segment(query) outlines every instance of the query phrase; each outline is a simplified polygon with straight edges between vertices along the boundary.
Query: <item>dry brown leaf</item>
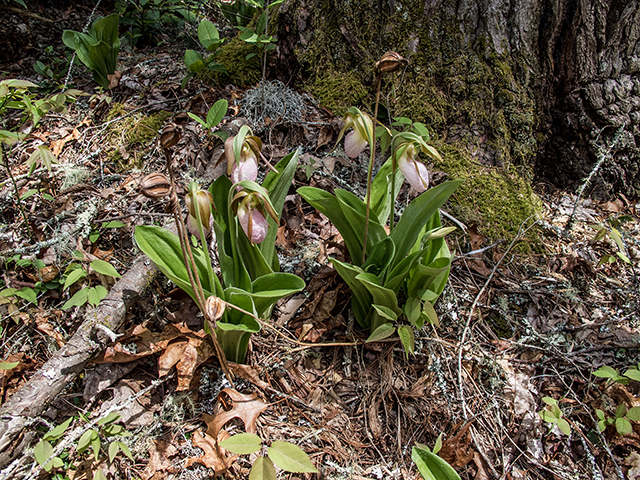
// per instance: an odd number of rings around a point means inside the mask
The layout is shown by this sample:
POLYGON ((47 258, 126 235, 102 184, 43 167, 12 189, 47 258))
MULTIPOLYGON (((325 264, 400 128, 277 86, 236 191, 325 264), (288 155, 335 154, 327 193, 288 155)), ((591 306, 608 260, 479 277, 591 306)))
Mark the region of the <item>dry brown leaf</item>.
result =
POLYGON ((141 480, 158 480, 166 478, 167 473, 177 473, 178 471, 171 461, 170 458, 178 454, 177 448, 172 444, 163 440, 156 440, 153 447, 149 451, 150 457, 147 466, 141 475, 141 480))
MULTIPOLYGON (((203 450, 204 454, 199 457, 194 457, 186 459, 185 466, 189 467, 196 463, 200 463, 215 471, 216 476, 227 471, 229 467, 235 460, 238 456, 224 450, 225 453, 220 449, 212 437, 206 433, 202 435, 199 430, 193 433, 191 439, 194 446, 203 450)), ((227 431, 221 430, 217 438, 219 443, 230 437, 227 431)))
MULTIPOLYGON (((476 253, 469 259, 466 262, 469 267, 480 275, 487 277, 490 275, 491 271, 485 264, 483 260, 483 253, 476 253)), ((468 229, 470 236, 470 242, 471 250, 473 251, 481 249, 485 238, 484 235, 480 234, 477 229, 478 228, 477 224, 473 224, 468 229)))
POLYGON ((469 446, 471 442, 471 436, 469 430, 471 426, 471 422, 467 422, 454 437, 448 439, 444 442, 438 455, 455 468, 460 468, 465 466, 472 460, 474 459, 475 451, 469 451, 469 446))
POLYGON ((188 344, 188 340, 180 340, 168 344, 158 359, 158 375, 162 377, 168 374, 171 369, 179 362, 183 355, 188 344))
POLYGON ((239 364, 228 362, 229 369, 233 374, 242 378, 252 383, 258 387, 262 389, 270 388, 269 384, 260 378, 261 371, 256 367, 252 366, 243 364, 239 364))
POLYGON ((54 328, 43 315, 39 313, 36 315, 35 322, 36 320, 37 329, 46 334, 55 340, 59 347, 63 347, 66 342, 64 338, 61 333, 56 331, 54 328))
POLYGON ((326 125, 321 127, 318 136, 316 150, 322 146, 327 144, 332 141, 333 135, 333 127, 326 125))
POLYGON ((231 388, 226 388, 221 391, 225 393, 233 400, 233 405, 231 409, 227 411, 222 411, 215 415, 211 415, 203 414, 203 418, 208 427, 207 434, 212 437, 216 438, 221 429, 229 421, 234 418, 239 418, 244 422, 246 433, 256 433, 257 429, 256 422, 260 414, 267 409, 269 405, 263 402, 255 392, 250 395, 242 394, 231 388))

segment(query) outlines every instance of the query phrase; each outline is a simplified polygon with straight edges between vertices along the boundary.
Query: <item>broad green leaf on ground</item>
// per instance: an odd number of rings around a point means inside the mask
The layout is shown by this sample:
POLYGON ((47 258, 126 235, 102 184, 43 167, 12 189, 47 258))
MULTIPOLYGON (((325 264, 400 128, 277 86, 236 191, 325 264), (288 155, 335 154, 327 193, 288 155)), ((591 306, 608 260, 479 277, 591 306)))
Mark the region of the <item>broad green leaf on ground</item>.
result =
POLYGON ((305 452, 299 447, 289 442, 275 441, 268 450, 268 455, 275 465, 288 472, 295 473, 318 473, 316 469, 305 452))

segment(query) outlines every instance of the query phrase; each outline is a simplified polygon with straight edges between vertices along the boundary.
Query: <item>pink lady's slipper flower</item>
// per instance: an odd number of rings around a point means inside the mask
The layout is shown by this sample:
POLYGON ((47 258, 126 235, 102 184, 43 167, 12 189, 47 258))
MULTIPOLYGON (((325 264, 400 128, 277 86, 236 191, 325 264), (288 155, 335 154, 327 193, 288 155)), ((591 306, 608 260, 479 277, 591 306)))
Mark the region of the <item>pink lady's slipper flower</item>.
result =
MULTIPOLYGON (((269 200, 266 190, 262 189, 263 192, 242 190, 235 194, 232 204, 232 208, 236 213, 240 225, 245 234, 252 244, 260 243, 264 241, 268 233, 269 224, 266 217, 269 215, 278 223, 278 218, 269 200)), ((257 188, 261 189, 258 185, 257 188)))
POLYGON ((347 114, 345 118, 345 124, 343 132, 350 128, 354 129, 345 136, 344 149, 347 156, 351 158, 357 158, 369 142, 369 140, 374 138, 374 129, 372 120, 367 114, 360 112, 356 114, 352 113, 347 114))
POLYGON ((240 158, 236 161, 233 149, 233 144, 235 137, 229 137, 225 142, 225 154, 227 161, 227 172, 230 176, 233 183, 237 183, 244 180, 256 181, 258 173, 258 164, 257 155, 261 148, 261 141, 255 137, 247 137, 242 147, 240 154, 240 158))
POLYGON ((247 206, 246 206, 244 201, 239 205, 237 214, 240 225, 252 244, 257 244, 264 241, 268 233, 268 222, 258 209, 247 206))
POLYGON ((187 223, 187 230, 202 241, 200 237, 200 231, 197 220, 198 213, 204 229, 205 237, 209 234, 213 218, 212 214, 213 198, 212 194, 207 190, 202 190, 195 182, 190 185, 189 191, 185 196, 185 200, 188 210, 187 223))
POLYGON ((427 167, 420 161, 416 159, 417 152, 413 144, 399 147, 398 167, 404 175, 411 186, 418 192, 423 192, 428 188, 429 180, 429 173, 427 167))

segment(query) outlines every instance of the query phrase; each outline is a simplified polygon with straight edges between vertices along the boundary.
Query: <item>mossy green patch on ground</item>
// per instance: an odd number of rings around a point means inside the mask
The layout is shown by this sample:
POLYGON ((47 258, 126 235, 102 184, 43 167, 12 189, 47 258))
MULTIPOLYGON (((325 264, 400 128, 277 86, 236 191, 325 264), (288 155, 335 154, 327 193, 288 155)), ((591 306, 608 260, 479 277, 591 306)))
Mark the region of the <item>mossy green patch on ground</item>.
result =
POLYGON ((261 65, 261 56, 257 55, 247 60, 247 55, 254 53, 259 53, 259 50, 254 46, 245 42, 239 38, 235 37, 220 48, 217 56, 216 61, 224 66, 228 73, 226 74, 219 72, 203 72, 203 77, 208 83, 219 84, 223 81, 228 82, 240 86, 251 86, 257 84, 261 78, 262 74, 261 65))
POLYGON ((532 189, 530 184, 517 173, 496 167, 487 167, 472 161, 465 149, 453 144, 435 144, 443 158, 443 162, 437 162, 433 168, 446 172, 451 179, 464 179, 465 181, 450 199, 451 213, 467 225, 478 224, 480 232, 492 240, 514 238, 520 227, 528 218, 531 224, 541 210, 541 202, 532 189))
POLYGON ((115 120, 109 127, 106 136, 105 148, 111 161, 117 164, 120 170, 126 170, 132 167, 140 168, 142 155, 138 152, 145 151, 156 137, 160 129, 166 120, 171 114, 165 111, 146 116, 141 111, 129 115, 124 105, 120 103, 115 103, 105 118, 107 122, 115 120))
POLYGON ((351 106, 360 105, 364 102, 369 93, 355 73, 348 73, 325 72, 325 74, 316 77, 305 85, 305 89, 309 91, 320 103, 324 107, 332 111, 337 116, 343 116, 351 106))

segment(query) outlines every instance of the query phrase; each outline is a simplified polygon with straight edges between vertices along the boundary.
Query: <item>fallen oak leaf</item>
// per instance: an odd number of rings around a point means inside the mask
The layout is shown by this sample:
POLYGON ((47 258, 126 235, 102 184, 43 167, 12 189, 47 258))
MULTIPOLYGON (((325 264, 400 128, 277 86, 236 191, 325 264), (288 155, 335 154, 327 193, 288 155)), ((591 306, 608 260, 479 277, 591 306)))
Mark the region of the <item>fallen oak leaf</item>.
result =
POLYGON ((233 402, 233 407, 227 411, 223 410, 215 415, 211 415, 203 414, 203 418, 208 427, 207 434, 213 438, 216 438, 221 429, 229 421, 234 418, 239 418, 244 422, 246 433, 256 433, 257 429, 256 422, 260 414, 267 409, 269 405, 262 401, 255 392, 250 395, 246 395, 229 388, 221 390, 230 397, 233 402))
POLYGON ((229 433, 224 430, 220 431, 217 437, 218 443, 208 433, 202 434, 198 430, 193 433, 191 439, 193 446, 202 449, 204 454, 199 457, 195 457, 187 458, 184 466, 189 467, 196 463, 200 463, 214 470, 216 476, 225 473, 238 456, 231 453, 225 450, 226 454, 219 449, 218 444, 230 437, 229 433))
POLYGON ((177 473, 178 469, 173 464, 173 462, 169 459, 179 453, 176 447, 172 444, 163 440, 156 440, 149 452, 150 457, 147 466, 141 475, 141 480, 158 480, 166 478, 166 474, 177 473))

